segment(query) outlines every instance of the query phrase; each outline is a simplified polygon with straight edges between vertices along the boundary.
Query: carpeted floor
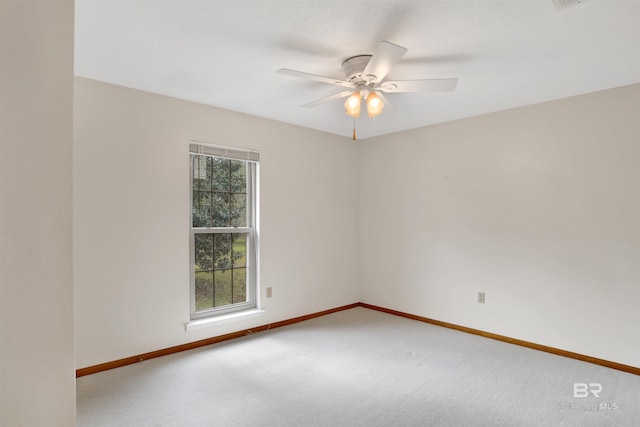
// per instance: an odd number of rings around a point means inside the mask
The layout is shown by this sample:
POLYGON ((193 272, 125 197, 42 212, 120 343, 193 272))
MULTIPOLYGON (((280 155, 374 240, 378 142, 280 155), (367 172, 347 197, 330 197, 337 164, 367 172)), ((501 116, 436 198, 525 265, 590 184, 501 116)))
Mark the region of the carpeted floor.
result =
POLYGON ((186 426, 517 426, 640 426, 640 377, 635 375, 362 308, 355 308, 293 325, 202 348, 84 377, 77 379, 77 426, 186 426), (589 390, 598 391, 597 382, 603 387, 597 398, 589 390), (574 383, 593 383, 585 386, 578 385, 574 396, 574 383))

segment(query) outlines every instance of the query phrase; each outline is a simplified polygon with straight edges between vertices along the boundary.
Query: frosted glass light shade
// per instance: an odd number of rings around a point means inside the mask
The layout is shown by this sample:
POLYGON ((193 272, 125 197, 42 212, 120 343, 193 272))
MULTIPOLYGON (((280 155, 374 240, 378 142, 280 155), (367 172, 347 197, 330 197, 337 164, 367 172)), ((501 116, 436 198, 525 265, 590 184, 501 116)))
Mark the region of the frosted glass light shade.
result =
POLYGON ((376 93, 372 91, 367 97, 366 101, 367 105, 367 109, 369 117, 374 117, 380 114, 382 111, 384 104, 381 99, 376 93))
POLYGON ((346 114, 352 117, 359 117, 361 108, 361 98, 359 92, 354 92, 346 100, 344 105, 346 114))

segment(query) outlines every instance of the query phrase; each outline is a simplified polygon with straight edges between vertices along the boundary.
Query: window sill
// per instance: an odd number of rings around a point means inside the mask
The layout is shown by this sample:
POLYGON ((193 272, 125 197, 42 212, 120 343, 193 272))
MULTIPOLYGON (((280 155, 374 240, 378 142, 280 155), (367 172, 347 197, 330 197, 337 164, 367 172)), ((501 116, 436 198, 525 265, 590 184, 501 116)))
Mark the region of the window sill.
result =
POLYGON ((262 316, 265 312, 265 310, 255 309, 251 309, 243 311, 201 319, 193 320, 185 324, 185 330, 188 332, 208 327, 216 326, 250 318, 262 316))

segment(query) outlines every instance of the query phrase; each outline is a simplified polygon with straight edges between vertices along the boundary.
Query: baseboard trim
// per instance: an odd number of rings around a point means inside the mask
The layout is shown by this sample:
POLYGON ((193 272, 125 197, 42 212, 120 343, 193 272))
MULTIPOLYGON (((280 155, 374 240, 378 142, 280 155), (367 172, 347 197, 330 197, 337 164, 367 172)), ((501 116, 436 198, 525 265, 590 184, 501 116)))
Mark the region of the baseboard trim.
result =
POLYGON ((352 308, 358 307, 359 303, 351 304, 322 311, 289 319, 259 326, 209 338, 167 348, 137 355, 109 362, 78 369, 76 371, 76 378, 97 373, 104 371, 121 367, 151 359, 168 355, 205 346, 229 340, 251 334, 290 325, 352 308))
POLYGON ((533 349, 598 365, 626 372, 640 376, 640 368, 589 356, 584 355, 577 353, 526 341, 462 326, 407 313, 360 302, 358 306, 390 314, 435 325, 452 329, 476 335, 533 349))
POLYGON ((357 307, 361 307, 447 328, 537 350, 594 364, 638 375, 640 375, 640 368, 551 347, 488 332, 403 312, 365 303, 360 302, 351 304, 256 327, 209 338, 142 354, 83 368, 76 369, 76 378, 97 373, 104 371, 121 367, 151 359, 201 347, 225 341, 251 334, 290 325, 334 313, 357 307))

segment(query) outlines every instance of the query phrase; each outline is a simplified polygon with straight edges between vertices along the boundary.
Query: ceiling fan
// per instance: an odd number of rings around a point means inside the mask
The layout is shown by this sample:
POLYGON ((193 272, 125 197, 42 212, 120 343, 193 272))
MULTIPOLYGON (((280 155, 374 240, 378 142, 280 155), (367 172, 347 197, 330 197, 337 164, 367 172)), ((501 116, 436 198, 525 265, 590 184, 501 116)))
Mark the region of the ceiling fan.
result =
POLYGON ((321 82, 343 87, 349 89, 302 105, 302 107, 314 107, 336 99, 348 97, 344 105, 346 114, 355 118, 360 116, 361 100, 365 100, 369 117, 374 117, 381 113, 385 103, 391 105, 383 93, 423 92, 438 91, 453 91, 456 87, 458 78, 383 81, 391 69, 403 56, 408 49, 386 41, 381 41, 372 55, 358 55, 350 57, 343 61, 342 66, 346 80, 341 80, 284 68, 277 70, 278 73, 321 82))

